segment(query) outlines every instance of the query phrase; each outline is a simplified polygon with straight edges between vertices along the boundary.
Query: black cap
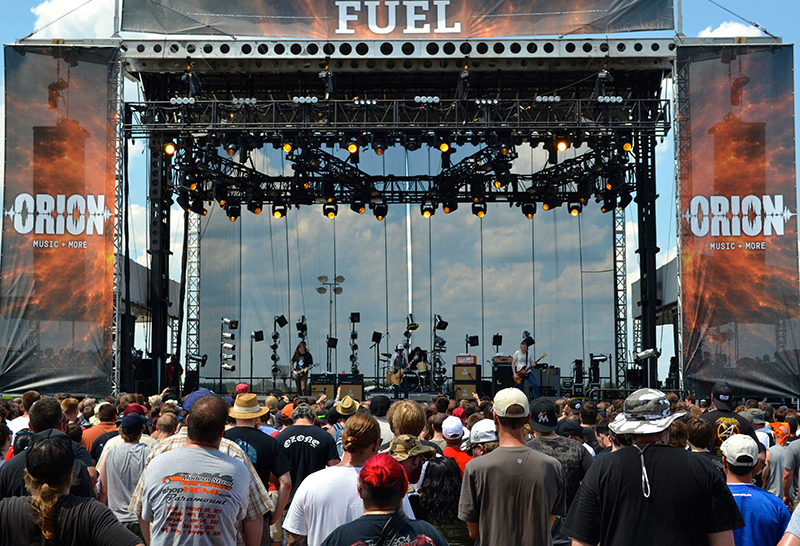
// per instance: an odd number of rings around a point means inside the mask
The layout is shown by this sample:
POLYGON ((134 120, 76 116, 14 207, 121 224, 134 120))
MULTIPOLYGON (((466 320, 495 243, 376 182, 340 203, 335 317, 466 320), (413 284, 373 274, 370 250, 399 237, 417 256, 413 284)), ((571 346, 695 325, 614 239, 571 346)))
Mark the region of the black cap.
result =
POLYGON ((75 458, 71 439, 65 434, 54 434, 35 443, 27 452, 26 469, 33 478, 47 482, 61 478, 73 469, 75 458))
POLYGON ((533 402, 530 408, 530 417, 531 415, 530 425, 533 430, 544 433, 551 432, 557 428, 558 424, 554 403, 541 397, 533 402))
POLYGON ((582 400, 581 400, 574 398, 569 401, 569 406, 572 411, 573 414, 579 414, 582 404, 582 400))
POLYGON ((584 430, 580 423, 576 421, 565 421, 561 426, 559 431, 559 435, 566 437, 571 436, 581 436, 584 430))
POLYGON ((712 387, 713 404, 716 409, 730 411, 734 394, 732 389, 728 383, 722 382, 718 382, 712 387))

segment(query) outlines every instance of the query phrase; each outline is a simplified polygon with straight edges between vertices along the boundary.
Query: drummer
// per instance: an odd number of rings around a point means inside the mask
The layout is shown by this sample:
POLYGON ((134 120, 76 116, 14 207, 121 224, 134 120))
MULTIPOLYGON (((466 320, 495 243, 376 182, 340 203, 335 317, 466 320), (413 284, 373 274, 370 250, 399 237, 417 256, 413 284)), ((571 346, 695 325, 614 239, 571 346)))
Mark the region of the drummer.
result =
POLYGON ((418 345, 410 352, 409 360, 410 368, 417 371, 419 380, 418 385, 416 390, 422 390, 428 381, 429 369, 427 358, 427 351, 423 351, 418 345))
MULTIPOLYGON (((397 344, 395 352, 391 357, 390 366, 392 372, 395 373, 402 372, 403 374, 407 373, 409 366, 409 361, 404 348, 403 344, 397 344)), ((408 379, 404 374, 399 385, 394 385, 394 398, 398 400, 401 387, 404 394, 403 398, 408 398, 408 379)))

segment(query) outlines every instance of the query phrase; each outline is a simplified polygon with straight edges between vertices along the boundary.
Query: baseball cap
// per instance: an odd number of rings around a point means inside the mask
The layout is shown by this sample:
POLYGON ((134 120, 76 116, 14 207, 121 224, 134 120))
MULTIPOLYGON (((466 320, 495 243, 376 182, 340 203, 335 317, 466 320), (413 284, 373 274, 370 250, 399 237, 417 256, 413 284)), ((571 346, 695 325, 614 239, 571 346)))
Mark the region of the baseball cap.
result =
POLYGON ((673 414, 671 410, 671 404, 664 393, 656 389, 644 388, 634 392, 624 402, 623 411, 609 425, 610 430, 616 434, 656 434, 668 428, 676 418, 684 416, 685 412, 673 414))
POLYGON ((470 431, 469 436, 462 446, 462 450, 467 451, 476 445, 485 443, 498 441, 498 437, 495 425, 493 419, 483 419, 474 424, 470 431))
POLYGON ((73 469, 75 458, 71 439, 65 434, 53 434, 35 443, 27 452, 26 469, 33 478, 44 481, 54 480, 60 478, 73 469))
POLYGON ((741 417, 748 421, 749 423, 754 424, 754 416, 750 413, 746 411, 744 411, 737 414, 741 417))
POLYGON ((551 401, 541 398, 533 402, 530 409, 532 418, 531 417, 530 425, 535 431, 544 433, 553 431, 558 426, 558 422, 554 405, 551 401))
POLYGON ((461 419, 455 416, 449 416, 442 422, 442 434, 445 439, 459 439, 463 437, 464 431, 461 419))
POLYGON ((530 413, 528 400, 526 396, 520 389, 514 388, 508 388, 498 391, 495 396, 493 407, 495 415, 499 417, 522 418, 527 417, 530 413), (507 409, 513 405, 519 405, 523 407, 523 414, 519 415, 507 415, 507 409))
POLYGON ((235 390, 236 394, 244 394, 249 392, 249 386, 245 383, 240 383, 236 385, 235 390))
POLYGON ((183 403, 182 408, 190 413, 193 403, 203 396, 210 394, 214 394, 214 392, 208 389, 199 389, 201 390, 194 391, 187 396, 183 403))
POLYGON ((130 413, 135 413, 139 415, 146 416, 147 410, 143 405, 136 403, 129 403, 126 407, 123 413, 123 417, 132 414, 130 413))
POLYGON ((712 389, 713 402, 716 409, 721 410, 730 411, 733 398, 733 391, 729 384, 724 382, 717 382, 712 389))
POLYGON ((721 448, 722 453, 729 465, 743 467, 754 466, 758 460, 758 447, 755 441, 749 435, 743 434, 734 434, 722 443, 721 448))
POLYGON ((766 424, 766 415, 764 410, 757 408, 750 408, 745 412, 753 416, 753 424, 766 424))
POLYGON ((578 414, 582 406, 582 400, 576 399, 574 398, 569 401, 569 406, 573 414, 578 414))
POLYGON ((579 422, 575 421, 565 421, 561 426, 559 430, 559 435, 564 437, 573 436, 582 436, 584 429, 579 422))
POLYGON ((436 452, 434 447, 423 445, 417 437, 406 434, 395 437, 391 442, 388 453, 398 461, 404 461, 411 457, 419 455, 423 457, 423 459, 428 460, 432 458, 436 452))
POLYGON ((127 434, 136 434, 141 430, 147 421, 147 420, 144 416, 137 413, 132 413, 123 417, 121 424, 122 430, 127 434))

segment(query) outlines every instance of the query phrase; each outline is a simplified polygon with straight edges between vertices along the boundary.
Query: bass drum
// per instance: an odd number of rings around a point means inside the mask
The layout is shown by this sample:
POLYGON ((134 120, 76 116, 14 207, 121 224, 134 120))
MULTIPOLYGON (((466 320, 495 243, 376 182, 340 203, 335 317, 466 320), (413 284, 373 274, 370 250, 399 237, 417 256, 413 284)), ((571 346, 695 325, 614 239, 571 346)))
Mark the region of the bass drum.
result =
POLYGON ((408 387, 409 391, 416 391, 419 387, 419 375, 415 372, 407 372, 406 376, 408 383, 408 387))

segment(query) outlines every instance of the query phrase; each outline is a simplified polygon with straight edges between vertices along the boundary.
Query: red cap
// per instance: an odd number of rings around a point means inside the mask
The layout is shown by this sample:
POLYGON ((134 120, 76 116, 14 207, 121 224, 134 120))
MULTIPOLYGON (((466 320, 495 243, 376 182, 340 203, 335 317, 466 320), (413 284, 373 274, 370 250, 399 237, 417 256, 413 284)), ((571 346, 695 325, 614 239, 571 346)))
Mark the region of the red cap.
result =
POLYGON ((385 488, 389 488, 406 492, 408 489, 408 480, 404 469, 396 459, 387 453, 380 453, 369 458, 360 471, 359 476, 362 482, 374 487, 385 488))
POLYGON ((122 416, 126 416, 132 413, 136 413, 143 416, 146 416, 147 410, 143 405, 136 403, 131 403, 126 406, 122 416))
POLYGON ((238 394, 244 394, 249 392, 249 387, 248 385, 244 383, 239 383, 235 388, 235 392, 238 394))

